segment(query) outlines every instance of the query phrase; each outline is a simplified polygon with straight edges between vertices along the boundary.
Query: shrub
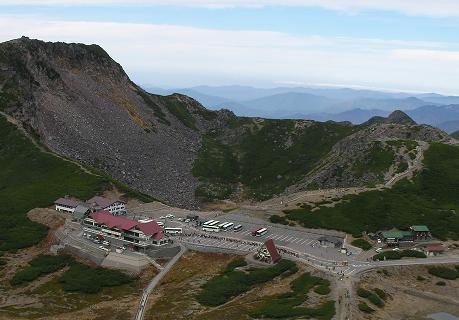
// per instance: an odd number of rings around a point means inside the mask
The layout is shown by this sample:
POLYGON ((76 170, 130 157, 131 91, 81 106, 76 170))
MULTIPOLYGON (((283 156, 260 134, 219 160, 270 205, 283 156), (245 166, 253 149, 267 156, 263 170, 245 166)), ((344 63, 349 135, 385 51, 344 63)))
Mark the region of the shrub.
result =
POLYGON ((330 287, 325 285, 321 285, 316 287, 315 286, 314 292, 316 292, 318 294, 322 295, 326 295, 330 293, 331 291, 330 287))
POLYGON ((433 275, 444 279, 453 280, 459 278, 459 271, 445 267, 432 267, 428 269, 428 272, 433 275))
POLYGON ((360 311, 367 313, 373 313, 375 310, 368 306, 369 305, 365 302, 359 302, 358 307, 360 311))
POLYGON ((98 292, 105 287, 112 287, 130 283, 135 279, 119 271, 102 268, 99 267, 95 268, 79 263, 75 263, 71 265, 70 269, 59 278, 59 282, 63 285, 63 290, 71 292, 94 293, 98 292))
POLYGON ((385 304, 383 302, 377 294, 373 293, 372 293, 368 296, 368 300, 375 305, 379 307, 381 307, 385 304))
MULTIPOLYGON (((254 268, 246 270, 246 272, 238 271, 234 270, 234 268, 227 266, 222 272, 211 279, 202 286, 202 290, 197 297, 198 302, 207 306, 217 306, 225 303, 234 297, 247 291, 256 284, 264 283, 293 270, 297 270, 297 266, 294 262, 287 260, 280 260, 276 265, 266 268, 254 268)), ((239 259, 230 263, 233 266, 241 263, 239 259)))
POLYGON ((417 276, 417 280, 419 281, 423 281, 426 279, 422 276, 417 276))
POLYGON ((439 281, 435 283, 437 284, 436 285, 440 286, 444 286, 447 284, 443 281, 439 281))
POLYGON ((286 219, 286 217, 284 216, 275 215, 271 215, 269 219, 270 219, 270 222, 275 223, 286 225, 290 224, 289 223, 286 219))
POLYGON ((389 251, 378 253, 371 258, 375 261, 387 259, 385 260, 397 260, 402 258, 405 257, 426 258, 426 255, 422 252, 414 250, 405 250, 401 251, 389 251))
POLYGON ((363 298, 368 298, 371 294, 371 292, 363 288, 359 288, 357 291, 358 296, 362 297, 363 298))
POLYGON ((30 264, 23 269, 17 270, 12 279, 10 280, 10 284, 14 286, 33 281, 43 275, 52 273, 63 268, 73 262, 73 258, 69 256, 65 255, 49 256, 51 255, 40 255, 28 263, 30 264))
POLYGON ((232 271, 236 268, 238 267, 242 267, 247 265, 247 263, 245 259, 241 257, 242 258, 237 258, 233 260, 228 264, 223 272, 223 273, 227 273, 232 271))
POLYGON ((382 299, 385 300, 387 300, 388 295, 387 294, 385 291, 379 288, 374 288, 374 292, 382 299))
POLYGON ((369 242, 364 239, 356 239, 354 240, 350 243, 354 246, 361 248, 366 251, 372 248, 372 246, 369 242))

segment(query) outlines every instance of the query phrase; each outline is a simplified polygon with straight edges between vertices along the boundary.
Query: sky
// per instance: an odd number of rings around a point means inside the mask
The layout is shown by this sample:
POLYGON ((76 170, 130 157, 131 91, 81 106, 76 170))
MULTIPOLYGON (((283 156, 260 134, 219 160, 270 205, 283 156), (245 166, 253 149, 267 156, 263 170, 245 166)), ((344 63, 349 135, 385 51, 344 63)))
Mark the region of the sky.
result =
POLYGON ((249 85, 259 87, 294 86, 337 86, 411 92, 434 92, 459 95, 459 0, 305 0, 187 0, 0 0, 0 42, 24 36, 49 41, 79 42, 88 44, 97 43, 122 65, 132 80, 140 84, 161 87, 188 87, 200 85, 249 85))

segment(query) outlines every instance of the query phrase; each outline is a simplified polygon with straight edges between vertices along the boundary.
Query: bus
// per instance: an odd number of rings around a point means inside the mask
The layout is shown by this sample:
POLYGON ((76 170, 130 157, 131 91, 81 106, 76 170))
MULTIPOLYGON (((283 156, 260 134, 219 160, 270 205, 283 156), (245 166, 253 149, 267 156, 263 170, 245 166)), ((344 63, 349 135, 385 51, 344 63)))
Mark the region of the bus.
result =
POLYGON ((203 231, 214 232, 219 232, 220 230, 220 228, 216 225, 211 226, 209 225, 203 225, 202 229, 203 231))
POLYGON ((160 221, 155 222, 161 227, 164 228, 164 223, 160 221))
POLYGON ((217 226, 221 229, 223 229, 223 227, 229 222, 223 222, 221 223, 217 226))
POLYGON ((207 224, 207 226, 217 226, 217 228, 220 223, 220 221, 214 221, 211 223, 207 224))
POLYGON ((182 234, 183 231, 182 228, 175 228, 171 227, 167 227, 164 229, 166 234, 182 234))
POLYGON ((222 230, 227 231, 232 229, 234 225, 234 223, 228 222, 229 223, 225 223, 222 227, 221 226, 222 230))
POLYGON ((203 225, 207 225, 212 223, 216 220, 210 220, 206 221, 203 225))
POLYGON ((234 232, 238 232, 242 230, 242 225, 239 224, 239 225, 234 226, 233 230, 234 232))
POLYGON ((252 236, 256 236, 258 237, 262 236, 267 233, 268 230, 265 228, 260 228, 262 227, 258 228, 252 231, 252 236))

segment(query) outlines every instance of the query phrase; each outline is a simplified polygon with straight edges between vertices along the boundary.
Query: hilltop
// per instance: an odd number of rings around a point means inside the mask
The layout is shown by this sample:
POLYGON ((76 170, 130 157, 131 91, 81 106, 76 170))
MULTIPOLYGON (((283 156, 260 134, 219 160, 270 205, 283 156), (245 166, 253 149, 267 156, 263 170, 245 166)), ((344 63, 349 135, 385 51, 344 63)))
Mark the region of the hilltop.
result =
POLYGON ((45 146, 56 153, 102 171, 137 190, 163 201, 181 207, 198 207, 201 202, 230 198, 237 200, 256 199, 267 199, 290 188, 298 190, 338 186, 359 186, 386 182, 403 162, 402 145, 389 145, 386 140, 448 141, 450 137, 443 132, 428 126, 418 125, 398 112, 387 118, 357 126, 344 123, 238 117, 228 110, 210 111, 193 99, 181 94, 162 96, 148 93, 132 82, 119 64, 97 45, 53 43, 23 38, 0 43, 0 110, 16 119, 45 146))

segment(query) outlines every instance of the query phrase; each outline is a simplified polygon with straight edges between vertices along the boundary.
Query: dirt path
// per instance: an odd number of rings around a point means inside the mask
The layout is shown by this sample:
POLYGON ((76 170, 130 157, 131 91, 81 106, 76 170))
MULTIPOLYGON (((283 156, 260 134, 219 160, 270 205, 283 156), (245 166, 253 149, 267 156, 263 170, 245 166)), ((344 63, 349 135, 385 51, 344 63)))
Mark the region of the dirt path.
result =
POLYGON ((302 203, 311 202, 313 203, 336 198, 340 199, 346 195, 354 195, 368 191, 381 190, 391 188, 399 181, 405 178, 412 178, 415 173, 423 169, 424 152, 429 148, 429 143, 422 141, 418 141, 417 154, 413 160, 408 160, 408 168, 403 172, 396 174, 383 184, 373 188, 365 187, 356 187, 340 188, 322 189, 310 191, 303 191, 283 196, 279 196, 251 206, 251 210, 275 210, 280 211, 297 207, 296 203, 302 203))
POLYGON ((72 163, 76 165, 83 171, 88 174, 95 176, 101 176, 99 175, 94 173, 89 170, 81 164, 78 162, 64 157, 56 153, 52 152, 51 152, 38 143, 35 138, 31 136, 29 132, 25 129, 21 123, 13 117, 1 111, 0 110, 0 115, 4 116, 8 122, 12 123, 41 151, 59 158, 65 161, 72 163))

